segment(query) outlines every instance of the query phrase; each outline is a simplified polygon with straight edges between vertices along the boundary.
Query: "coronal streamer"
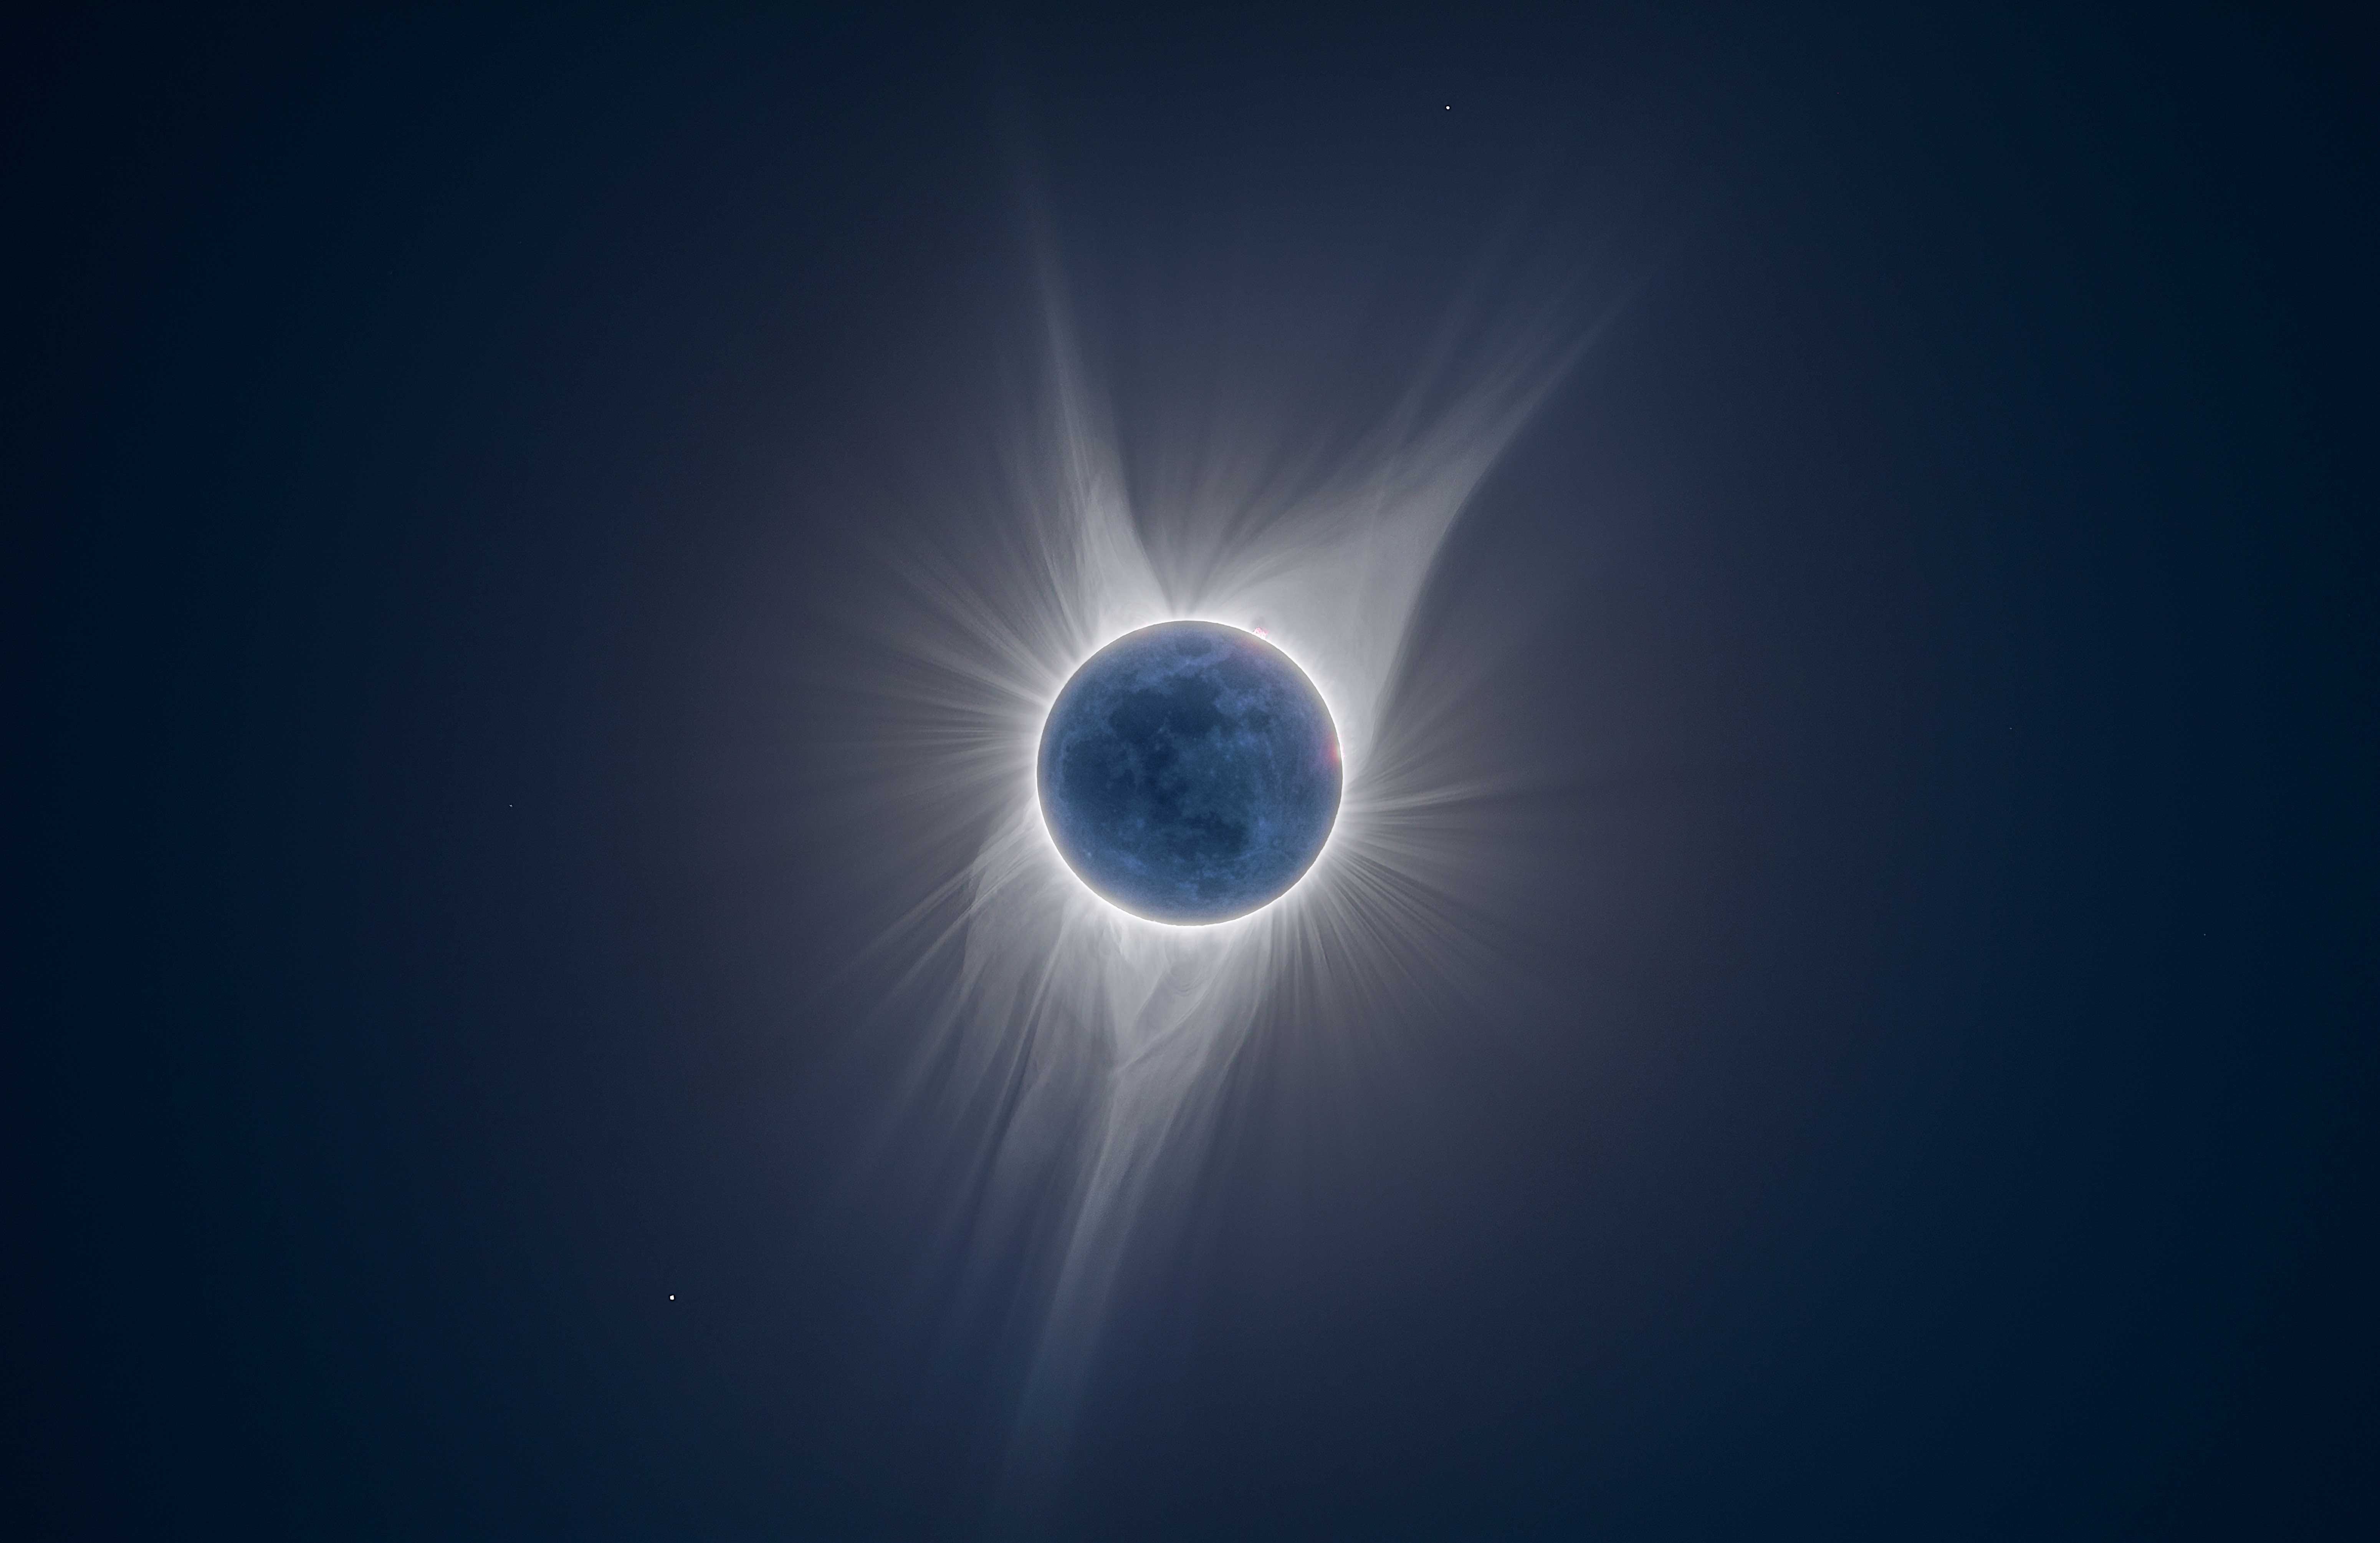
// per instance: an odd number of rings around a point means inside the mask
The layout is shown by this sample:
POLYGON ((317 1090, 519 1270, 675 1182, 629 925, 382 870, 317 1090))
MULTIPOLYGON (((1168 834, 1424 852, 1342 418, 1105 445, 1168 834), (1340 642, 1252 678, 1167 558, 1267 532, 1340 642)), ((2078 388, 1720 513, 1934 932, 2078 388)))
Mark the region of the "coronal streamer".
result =
POLYGON ((965 1299, 994 1300, 1023 1349, 1007 1458, 1011 1484, 1028 1486, 1064 1452, 1127 1254, 1173 1220, 1209 1138, 1224 1077, 1270 992, 1358 1002, 1455 962, 1467 923, 1446 881, 1461 842, 1438 816, 1480 793, 1434 774, 1443 740, 1464 730, 1458 711, 1385 717, 1412 615, 1440 543, 1489 468, 1589 340, 1566 296, 1489 312, 1465 299, 1491 289, 1484 277, 1451 295, 1444 320, 1369 421, 1294 446, 1295 415, 1216 412, 1210 403, 1233 399, 1226 368, 1197 422, 1135 423, 1129 438, 1077 342, 1054 263, 1044 263, 1038 382, 997 439, 998 473, 967 493, 979 514, 964 551, 946 539, 892 553, 912 608, 878 625, 888 655, 885 760, 935 829, 920 849, 942 855, 950 869, 883 942, 915 960, 903 987, 932 1000, 911 1080, 911 1117, 949 1145, 941 1228, 965 1299), (1338 824, 1320 857, 1293 890, 1255 914, 1207 927, 1177 928, 1129 916, 1093 894, 1060 859, 1036 801, 1035 752, 1053 697, 1086 659, 1124 632, 1178 617, 1259 628, 1311 676, 1338 724, 1346 782, 1338 824), (1144 450, 1163 469, 1129 496, 1125 456, 1144 450))

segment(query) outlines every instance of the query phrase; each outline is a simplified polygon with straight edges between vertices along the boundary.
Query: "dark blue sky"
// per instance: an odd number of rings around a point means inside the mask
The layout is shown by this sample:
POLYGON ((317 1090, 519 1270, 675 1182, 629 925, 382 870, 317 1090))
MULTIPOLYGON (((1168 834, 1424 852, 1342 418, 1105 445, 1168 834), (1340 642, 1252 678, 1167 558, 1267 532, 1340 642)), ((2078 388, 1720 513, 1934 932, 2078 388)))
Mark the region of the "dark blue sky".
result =
POLYGON ((872 541, 957 541, 979 514, 908 496, 985 449, 1037 326, 1030 232, 1045 233, 1113 394, 1127 480, 1144 495, 1210 347, 1321 443, 1390 401, 1468 273, 1571 282, 1611 323, 1485 485, 1431 577, 1399 691, 1464 700, 1473 761, 1535 779, 1479 820, 1468 899, 1500 939, 1497 969, 1359 1024, 1315 1025, 1284 1001, 1238 1061, 1179 1234, 1135 1263, 1051 1535, 1111 1537, 2364 1537, 2380 1522, 2374 1046, 2371 53, 2345 28, 2218 8, 1914 22, 1895 7, 1791 22, 1660 8, 1467 20, 1205 11, 1149 20, 928 16, 205 21, 94 9, 10 26, 5 100, 13 286, 6 568, 17 942, 5 1041, 12 1536, 975 1537, 987 1529, 1007 1365, 993 1328, 940 1295, 932 1144, 894 1116, 917 1024, 884 1007, 907 960, 860 952, 915 897, 930 808, 851 818, 868 763, 872 541))

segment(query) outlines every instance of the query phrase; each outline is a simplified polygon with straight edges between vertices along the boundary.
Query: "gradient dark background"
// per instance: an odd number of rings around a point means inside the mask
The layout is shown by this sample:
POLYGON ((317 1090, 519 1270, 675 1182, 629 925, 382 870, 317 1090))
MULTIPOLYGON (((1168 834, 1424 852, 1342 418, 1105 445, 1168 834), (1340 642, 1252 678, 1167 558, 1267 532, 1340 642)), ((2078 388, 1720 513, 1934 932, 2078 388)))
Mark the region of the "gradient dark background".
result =
POLYGON ((979 513, 908 499, 920 468, 989 435, 1035 325, 1027 213, 1037 200, 1115 378, 1126 449, 1214 317, 1377 390, 1362 344, 1310 320, 1359 291, 1381 336, 1419 335, 1486 240, 1579 269, 1617 318, 1485 487, 1425 597, 1407 690, 1495 638, 1471 753, 1536 779, 1479 834, 1504 953, 1492 980, 1322 1043, 1281 1027, 1242 1058, 1179 1252, 1136 1274, 1069 1486, 1063 1532, 1087 1537, 2366 1537, 2380 1524, 2375 1159, 2372 450, 2373 55, 2348 27, 2224 7, 1938 23, 1844 12, 1794 22, 1647 9, 1454 21, 1195 12, 1160 22, 748 12, 599 24, 445 13, 301 25, 93 10, 14 25, 6 42, 8 760, 15 808, 5 1156, 10 1536, 965 1537, 981 1532, 1003 1388, 920 1276, 925 1180, 881 1152, 906 1026, 871 1012, 900 962, 842 968, 914 893, 893 812, 865 819, 869 510, 905 508, 921 535, 979 513))

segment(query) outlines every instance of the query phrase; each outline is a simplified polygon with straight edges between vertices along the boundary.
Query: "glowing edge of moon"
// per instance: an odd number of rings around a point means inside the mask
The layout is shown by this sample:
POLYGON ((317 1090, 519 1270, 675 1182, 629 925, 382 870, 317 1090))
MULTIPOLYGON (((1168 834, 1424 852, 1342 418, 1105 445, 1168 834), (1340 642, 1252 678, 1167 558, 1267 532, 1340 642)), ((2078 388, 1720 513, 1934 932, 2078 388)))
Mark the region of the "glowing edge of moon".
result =
POLYGON ((1330 691, 1313 669, 1270 631, 1213 616, 1194 614, 1161 617, 1131 625, 1073 662, 1059 686, 1038 707, 1038 721, 1031 735, 1032 752, 1027 755, 1026 796, 1038 817, 1036 823, 1043 837, 1042 851, 1067 877, 1121 918, 1164 934, 1213 931, 1249 922, 1288 901, 1324 867, 1349 811, 1346 789, 1354 777, 1330 691), (1282 653, 1314 687, 1330 719, 1332 739, 1341 764, 1342 797, 1321 847, 1297 878, 1280 893, 1241 915, 1212 921, 1168 922, 1137 916, 1099 893, 1066 863, 1048 828, 1048 816, 1039 796, 1038 755, 1040 729, 1055 708, 1057 698, 1086 664, 1111 642, 1145 628, 1177 621, 1199 621, 1230 627, 1257 637, 1282 653))

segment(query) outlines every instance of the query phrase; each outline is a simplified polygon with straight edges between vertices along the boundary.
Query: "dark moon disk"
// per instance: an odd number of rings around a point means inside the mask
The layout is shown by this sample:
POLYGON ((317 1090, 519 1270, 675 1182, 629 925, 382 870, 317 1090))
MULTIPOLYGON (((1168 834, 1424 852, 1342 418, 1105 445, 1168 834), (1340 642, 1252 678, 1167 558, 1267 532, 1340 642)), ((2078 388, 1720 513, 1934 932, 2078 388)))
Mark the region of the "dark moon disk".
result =
POLYGON ((1067 863, 1095 892, 1135 916, 1181 925, 1218 922, 1256 910, 1288 890, 1314 862, 1333 826, 1341 797, 1342 773, 1335 727, 1318 693, 1298 666, 1260 637, 1213 622, 1178 621, 1146 627, 1110 643, 1078 670, 1054 702, 1039 746, 1038 791, 1047 826, 1067 863))

